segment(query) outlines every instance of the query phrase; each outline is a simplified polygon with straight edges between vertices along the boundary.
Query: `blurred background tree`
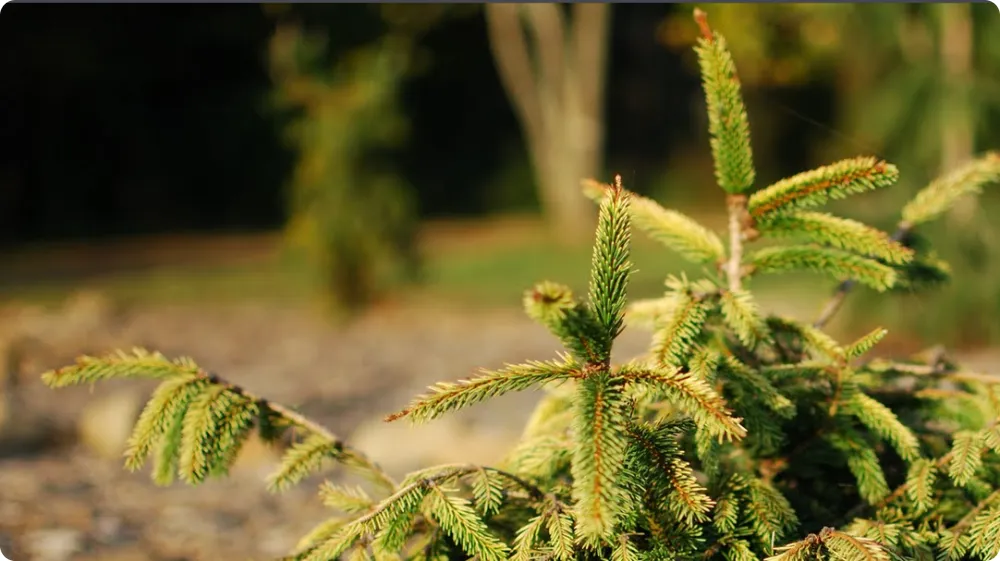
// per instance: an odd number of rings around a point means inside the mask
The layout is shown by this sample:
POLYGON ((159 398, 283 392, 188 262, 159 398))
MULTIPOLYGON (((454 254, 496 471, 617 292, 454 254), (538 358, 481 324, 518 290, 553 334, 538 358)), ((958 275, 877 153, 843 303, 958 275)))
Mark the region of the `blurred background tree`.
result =
POLYGON ((421 53, 414 41, 449 15, 448 6, 426 7, 386 4, 376 7, 383 24, 381 33, 370 41, 345 52, 330 51, 328 30, 314 28, 306 30, 286 5, 267 5, 266 11, 280 20, 270 42, 269 57, 276 103, 295 115, 287 131, 298 158, 289 187, 290 209, 284 232, 296 264, 308 268, 333 317, 349 318, 397 283, 416 280, 420 269, 416 241, 418 221, 417 198, 413 188, 392 165, 408 136, 408 122, 401 108, 399 94, 403 80, 420 71, 421 53))
MULTIPOLYGON (((594 213, 577 191, 577 177, 619 171, 630 188, 701 217, 703 203, 717 208, 716 191, 685 188, 712 182, 700 86, 690 46, 696 31, 690 24, 691 5, 468 5, 360 4, 105 6, 10 5, 0 20, 0 105, 5 121, 0 137, 0 243, 13 253, 30 244, 146 235, 280 233, 330 301, 363 303, 403 287, 397 281, 411 279, 422 248, 424 287, 453 295, 459 285, 478 294, 502 284, 514 294, 518 280, 557 275, 567 251, 554 245, 530 245, 533 259, 510 259, 529 250, 523 231, 547 230, 574 240, 577 226, 556 225, 594 213), (428 241, 428 232, 445 224, 453 239, 475 239, 474 232, 493 227, 484 217, 500 217, 496 244, 452 258, 428 241), (511 262, 536 269, 511 271, 511 262), (541 168, 555 160, 560 170, 541 168)), ((873 152, 900 165, 904 189, 874 195, 846 213, 888 228, 899 218, 887 212, 954 160, 1000 145, 997 73, 1000 56, 1000 18, 990 4, 712 4, 711 20, 727 33, 745 88, 761 184, 839 157, 873 152)), ((954 338, 1000 340, 997 235, 984 219, 1000 202, 988 192, 980 208, 968 207, 930 234, 964 281, 933 296, 914 295, 878 311, 897 315, 896 327, 942 339, 952 323, 968 327, 954 338)), ((8 266, 0 287, 79 282, 88 275, 114 275, 90 258, 78 268, 26 277, 8 266)), ((858 314, 872 311, 861 293, 849 305, 858 314)), ((849 329, 850 313, 837 321, 849 329)))
POLYGON ((604 150, 604 92, 611 6, 607 4, 573 4, 566 8, 560 4, 485 4, 485 12, 490 44, 501 80, 519 119, 540 191, 540 198, 550 226, 562 242, 585 241, 591 233, 594 212, 591 204, 580 195, 580 178, 596 177, 602 170, 604 150))
POLYGON ((288 133, 297 151, 297 161, 290 185, 290 213, 286 227, 287 240, 315 276, 332 312, 353 312, 370 303, 389 279, 415 275, 417 262, 414 244, 416 221, 413 191, 390 167, 380 151, 398 146, 405 138, 406 123, 398 108, 397 87, 408 63, 409 51, 406 39, 390 35, 374 45, 359 48, 338 60, 333 68, 327 68, 324 37, 307 34, 293 24, 281 24, 272 38, 270 56, 278 103, 300 110, 288 133))

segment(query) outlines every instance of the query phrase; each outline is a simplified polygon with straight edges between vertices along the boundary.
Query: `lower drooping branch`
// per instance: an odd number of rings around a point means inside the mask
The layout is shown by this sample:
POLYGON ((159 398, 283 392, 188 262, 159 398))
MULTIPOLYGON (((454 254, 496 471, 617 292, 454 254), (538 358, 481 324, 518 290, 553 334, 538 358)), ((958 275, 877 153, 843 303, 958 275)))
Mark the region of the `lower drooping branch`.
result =
POLYGON ((202 374, 209 383, 223 386, 230 391, 253 401, 260 408, 272 411, 293 425, 310 433, 318 435, 328 440, 342 453, 353 458, 366 468, 370 470, 391 487, 395 487, 395 481, 377 464, 360 451, 351 448, 327 428, 295 411, 281 404, 276 403, 251 393, 244 388, 213 373, 206 372, 202 374))

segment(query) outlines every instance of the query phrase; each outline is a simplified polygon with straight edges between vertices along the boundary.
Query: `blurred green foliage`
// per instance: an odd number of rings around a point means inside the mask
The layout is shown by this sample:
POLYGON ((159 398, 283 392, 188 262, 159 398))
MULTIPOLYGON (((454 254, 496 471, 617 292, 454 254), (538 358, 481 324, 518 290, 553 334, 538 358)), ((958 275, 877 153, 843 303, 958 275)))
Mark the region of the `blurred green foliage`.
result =
POLYGON ((325 63, 325 44, 323 35, 305 33, 297 26, 285 23, 276 30, 269 50, 278 103, 298 111, 288 133, 299 154, 291 182, 290 214, 286 228, 287 240, 296 257, 312 270, 330 311, 342 318, 371 302, 388 283, 402 276, 412 278, 418 269, 414 243, 416 222, 415 203, 411 189, 389 169, 385 151, 399 144, 406 136, 406 122, 398 107, 397 93, 399 81, 408 68, 410 48, 406 37, 390 33, 374 44, 355 49, 329 69, 325 63))

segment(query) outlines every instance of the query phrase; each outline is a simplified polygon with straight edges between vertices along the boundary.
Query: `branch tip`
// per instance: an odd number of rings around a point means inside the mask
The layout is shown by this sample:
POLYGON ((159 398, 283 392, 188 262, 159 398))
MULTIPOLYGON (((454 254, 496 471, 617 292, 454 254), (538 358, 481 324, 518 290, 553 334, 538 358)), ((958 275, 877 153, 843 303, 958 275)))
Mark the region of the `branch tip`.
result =
POLYGON ((711 43, 713 40, 713 34, 708 22, 708 14, 699 8, 694 8, 694 18, 698 25, 705 40, 711 43))
POLYGON ((384 418, 384 422, 390 423, 400 419, 410 414, 410 409, 404 409, 404 410, 388 415, 384 418))

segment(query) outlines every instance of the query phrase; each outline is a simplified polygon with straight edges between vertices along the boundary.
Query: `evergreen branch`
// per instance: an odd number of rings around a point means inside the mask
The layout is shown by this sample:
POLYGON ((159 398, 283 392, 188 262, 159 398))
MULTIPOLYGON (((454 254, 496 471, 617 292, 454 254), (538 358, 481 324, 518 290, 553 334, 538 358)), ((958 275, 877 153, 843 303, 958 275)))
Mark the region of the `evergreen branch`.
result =
POLYGON ((818 551, 822 544, 820 536, 816 534, 811 534, 804 539, 776 548, 775 555, 766 558, 764 561, 810 561, 821 558, 818 551))
POLYGON ((236 460, 240 451, 247 440, 255 422, 260 417, 260 408, 257 403, 247 396, 230 392, 226 394, 229 401, 228 406, 219 412, 220 420, 216 434, 218 439, 214 447, 214 453, 208 462, 212 475, 220 475, 226 473, 236 460))
POLYGON ((824 545, 834 559, 845 561, 890 561, 889 553, 875 540, 855 536, 832 529, 824 538, 824 545))
MULTIPOLYGON (((396 549, 402 545, 414 516, 419 509, 430 487, 434 482, 434 478, 425 478, 402 486, 365 514, 350 521, 324 540, 316 542, 296 554, 296 558, 305 561, 326 561, 338 558, 356 542, 367 534, 381 534, 375 539, 386 549, 396 549)), ((454 477, 453 473, 449 472, 437 476, 441 478, 454 477)))
MULTIPOLYGON (((856 517, 869 506, 873 506, 877 510, 883 509, 910 492, 910 482, 908 481, 900 485, 890 494, 874 505, 869 505, 861 503, 849 510, 845 519, 850 520, 856 517)), ((951 449, 946 453, 940 456, 934 463, 934 468, 938 473, 947 467, 951 478, 951 465, 958 467, 967 465, 965 461, 959 462, 955 461, 957 447, 964 447, 970 443, 966 442, 959 446, 954 443, 951 449)), ((964 438, 971 440, 977 435, 986 439, 983 435, 1000 425, 1000 419, 995 419, 988 426, 974 434, 969 430, 964 434, 973 434, 964 438)), ((980 454, 984 451, 983 446, 978 446, 980 454)), ((955 440, 964 433, 956 433, 955 440)), ((978 460, 972 459, 973 464, 978 460)), ((961 472, 962 468, 955 471, 961 472)), ((981 463, 981 458, 977 461, 981 463)))
POLYGON ((875 433, 882 439, 890 442, 899 455, 904 461, 911 462, 920 458, 920 446, 917 437, 907 426, 902 423, 893 411, 878 401, 859 391, 852 394, 849 403, 849 410, 862 424, 875 433))
POLYGON ((621 368, 617 375, 629 383, 641 383, 663 394, 668 401, 680 408, 692 417, 699 427, 707 431, 709 435, 720 440, 738 440, 746 436, 746 430, 741 423, 742 419, 733 416, 724 399, 706 382, 681 369, 671 370, 660 368, 650 368, 637 365, 628 365, 621 368))
POLYGON ((868 520, 862 519, 856 519, 846 529, 847 534, 874 540, 885 547, 897 547, 900 541, 901 536, 904 532, 905 528, 902 524, 868 520))
POLYGON ((906 496, 912 502, 917 513, 925 512, 931 508, 934 488, 938 473, 938 470, 933 461, 922 458, 913 462, 909 468, 906 480, 906 496))
POLYGON ((747 498, 746 507, 753 516, 750 520, 754 531, 760 541, 766 548, 771 549, 775 540, 780 539, 798 524, 798 517, 788 500, 775 488, 771 484, 759 479, 754 479, 749 482, 747 490, 747 498))
MULTIPOLYGON (((696 263, 716 263, 724 258, 725 252, 722 242, 716 234, 695 220, 677 211, 665 208, 655 201, 627 190, 632 226, 645 232, 654 240, 677 252, 682 256, 696 263)), ((584 180, 584 192, 591 198, 600 202, 613 187, 590 180, 584 180)))
POLYGON ((736 529, 740 516, 740 497, 737 493, 745 490, 745 483, 742 477, 737 475, 730 478, 717 494, 716 502, 712 520, 713 527, 718 532, 725 535, 729 535, 736 529))
POLYGON ((317 548, 323 543, 333 538, 349 520, 339 517, 336 517, 325 520, 316 526, 300 539, 295 546, 295 554, 285 557, 280 561, 298 561, 304 557, 307 552, 311 552, 317 548))
POLYGON ((360 539, 365 533, 365 529, 362 525, 350 523, 338 528, 336 532, 321 541, 317 539, 304 550, 296 553, 292 558, 296 561, 325 561, 338 559, 360 539))
POLYGON ((652 348, 653 354, 661 364, 679 365, 684 363, 697 337, 700 333, 708 315, 708 308, 701 299, 686 288, 676 291, 671 295, 674 300, 673 313, 669 316, 664 318, 656 327, 652 348))
POLYGON ((957 485, 962 486, 968 484, 982 464, 982 453, 986 445, 984 435, 981 431, 961 431, 955 434, 951 459, 949 463, 948 475, 957 485))
POLYGON ((743 383, 752 391, 753 395, 775 413, 784 418, 792 418, 795 414, 795 404, 785 396, 766 378, 755 370, 741 363, 733 357, 729 356, 724 359, 721 366, 731 377, 743 383))
POLYGON ((1000 508, 994 507, 986 511, 979 514, 973 524, 970 533, 971 548, 973 553, 984 558, 990 558, 995 557, 998 553, 997 547, 1000 542, 1000 508))
POLYGON ((202 482, 210 467, 208 460, 213 451, 211 447, 218 441, 214 438, 217 403, 227 405, 225 397, 226 388, 218 385, 211 385, 192 399, 183 421, 182 436, 179 454, 179 473, 182 479, 191 484, 202 482))
MULTIPOLYGON (((949 530, 955 534, 962 534, 967 527, 979 521, 984 510, 988 509, 992 510, 995 509, 995 505, 1000 499, 1000 489, 994 491, 988 496, 980 501, 961 519, 953 526, 949 530)), ((981 539, 989 535, 988 532, 979 531, 975 532, 981 539)), ((992 542, 991 546, 997 543, 997 540, 986 540, 992 542)), ((994 517, 995 515, 987 517, 987 520, 994 517)), ((991 550, 990 555, 995 554, 991 550)), ((988 512, 985 514, 992 514, 988 512)))
POLYGON ((694 16, 701 29, 702 36, 695 49, 698 57, 707 106, 710 140, 715 168, 715 173, 719 186, 731 195, 744 193, 752 187, 755 178, 748 119, 742 97, 740 84, 732 57, 727 48, 724 37, 710 29, 705 12, 695 8, 694 16))
POLYGON ((208 381, 196 374, 185 374, 169 379, 158 386, 144 408, 135 425, 126 447, 125 458, 126 469, 137 472, 142 467, 153 448, 166 434, 175 420, 183 418, 191 399, 200 392, 208 381))
POLYGON ((824 548, 831 554, 831 558, 840 561, 890 561, 889 552, 874 540, 853 535, 828 527, 816 534, 811 534, 802 540, 783 546, 777 550, 778 554, 768 558, 764 561, 805 561, 811 559, 824 558, 819 555, 819 549, 824 548))
MULTIPOLYGON (((790 332, 801 338, 814 353, 819 355, 834 363, 839 364, 844 362, 846 357, 846 351, 831 337, 819 329, 789 318, 769 317, 767 321, 772 330, 790 332)), ((810 370, 819 365, 807 364, 800 364, 793 368, 801 367, 810 370)))
MULTIPOLYGON (((848 279, 841 282, 838 286, 830 300, 824 306, 817 319, 814 321, 813 326, 817 328, 822 328, 833 318, 842 306, 848 295, 854 288, 856 281, 852 279, 848 279)), ((911 229, 911 225, 901 224, 890 238, 891 241, 900 242, 905 239, 911 229)))
POLYGON ((629 260, 630 244, 629 197, 622 187, 620 176, 616 176, 616 184, 601 205, 592 261, 589 299, 590 305, 598 322, 605 332, 607 342, 615 339, 621 332, 627 293, 628 279, 632 269, 629 260))
POLYGON ((759 557, 754 552, 749 542, 739 539, 730 541, 726 545, 726 549, 722 552, 726 561, 759 561, 759 557))
MULTIPOLYGON (((871 506, 876 511, 883 509, 890 505, 895 501, 907 495, 910 491, 910 481, 907 481, 900 485, 892 492, 874 504, 870 504, 863 502, 856 505, 848 511, 844 518, 845 522, 855 519, 862 512, 871 506)), ((939 472, 950 463, 954 455, 954 451, 950 451, 934 461, 934 469, 939 472)))
POLYGON ((530 290, 525 292, 523 302, 526 314, 558 335, 559 327, 563 321, 566 313, 577 305, 572 290, 564 285, 546 281, 538 284, 530 290))
MULTIPOLYGON (((437 481, 444 481, 450 478, 461 477, 470 474, 479 474, 486 472, 493 474, 507 480, 523 489, 530 496, 536 500, 546 500, 550 501, 559 508, 566 508, 563 503, 536 485, 509 471, 489 466, 484 466, 473 464, 454 463, 434 466, 428 469, 435 472, 433 479, 437 481)), ((421 476, 416 479, 426 479, 421 476)), ((422 475, 421 471, 416 475, 422 475)))
POLYGON ((576 504, 576 533, 592 546, 609 539, 616 522, 621 515, 624 499, 623 489, 617 484, 618 475, 623 467, 625 456, 625 444, 621 426, 623 414, 621 390, 611 385, 611 380, 606 376, 600 375, 583 380, 580 384, 576 401, 577 410, 575 428, 576 444, 572 466, 573 484, 573 497, 576 504))
MULTIPOLYGON (((918 225, 927 223, 937 218, 953 205, 961 196, 979 194, 983 185, 1000 180, 1000 153, 990 152, 958 169, 933 181, 905 206, 902 212, 902 220, 890 240, 900 243, 918 225)), ((814 325, 818 327, 824 326, 839 310, 855 283, 851 280, 846 280, 840 284, 831 299, 824 307, 814 325)))
POLYGON ((561 361, 529 361, 520 365, 509 365, 498 371, 481 370, 480 375, 467 380, 461 380, 455 383, 441 382, 429 387, 429 392, 416 398, 410 406, 385 418, 388 423, 407 416, 415 423, 424 422, 438 417, 450 411, 470 406, 485 400, 511 392, 521 391, 550 382, 582 377, 580 367, 571 357, 563 356, 561 361))
POLYGON ((877 328, 848 346, 845 350, 845 355, 847 359, 854 359, 866 354, 873 348, 887 335, 888 331, 882 328, 877 328))
POLYGON ((944 213, 961 197, 980 194, 983 186, 1000 180, 1000 152, 989 152, 934 180, 914 197, 902 210, 903 224, 912 227, 935 220, 944 213))
POLYGON ((627 535, 620 535, 611 554, 611 561, 640 561, 642 558, 636 545, 632 539, 627 535))
MULTIPOLYGON (((287 407, 257 396, 239 386, 203 370, 191 358, 167 359, 161 354, 136 348, 130 353, 116 352, 104 357, 83 356, 73 365, 44 373, 41 380, 50 387, 57 388, 115 378, 149 378, 163 380, 142 411, 127 445, 124 462, 129 470, 139 470, 152 452, 155 462, 152 478, 159 484, 170 484, 176 471, 187 483, 198 484, 209 474, 222 473, 227 469, 248 437, 255 417, 261 437, 268 439, 275 437, 269 433, 275 418, 286 427, 296 427, 307 433, 306 441, 317 447, 322 441, 323 457, 329 457, 357 471, 377 484, 391 489, 395 485, 391 478, 363 454, 347 446, 329 430, 287 407)), ((317 456, 302 456, 300 442, 288 450, 278 471, 270 480, 272 490, 281 490, 304 477, 313 469, 318 468, 317 456)))
POLYGON ((953 561, 961 560, 968 550, 969 546, 967 536, 963 534, 957 534, 947 530, 942 530, 939 537, 938 544, 940 551, 938 558, 953 561))
POLYGON ((480 469, 475 472, 476 477, 472 481, 472 490, 476 505, 479 511, 484 515, 496 514, 499 510, 504 496, 502 483, 497 477, 493 477, 487 469, 480 469))
POLYGON ((843 199, 850 195, 882 188, 892 184, 898 179, 898 171, 895 166, 872 157, 859 157, 847 159, 784 179, 753 194, 748 203, 750 215, 757 221, 768 219, 776 213, 824 205, 830 200, 843 199))
POLYGON ((905 264, 913 259, 914 251, 895 240, 888 234, 857 221, 838 217, 826 213, 805 211, 781 213, 757 224, 757 228, 760 232, 778 237, 800 236, 820 244, 878 259, 890 264, 905 264))
POLYGON ((167 429, 157 445, 153 455, 154 465, 153 463, 152 478, 157 485, 168 485, 172 483, 178 470, 177 466, 179 453, 183 436, 183 422, 190 401, 202 391, 208 384, 199 384, 192 387, 182 406, 173 411, 172 415, 166 419, 167 429))
POLYGON ((340 510, 348 514, 356 514, 368 511, 373 508, 375 504, 372 498, 360 487, 348 487, 340 485, 336 485, 329 482, 324 482, 320 487, 319 496, 324 505, 333 508, 340 510))
POLYGON ((142 348, 134 348, 130 354, 120 350, 104 357, 85 356, 79 357, 74 365, 45 372, 41 376, 42 381, 51 388, 59 388, 110 379, 131 378, 140 378, 166 380, 186 376, 198 376, 203 372, 191 359, 184 357, 171 361, 159 353, 152 353, 142 348))
POLYGON ((539 536, 547 518, 547 513, 542 513, 532 518, 518 530, 513 543, 514 549, 514 554, 511 558, 511 561, 531 561, 535 545, 539 540, 539 536))
POLYGON ((735 291, 722 291, 720 301, 723 318, 727 326, 734 331, 742 344, 751 349, 760 341, 767 337, 767 327, 760 313, 759 307, 751 294, 743 289, 735 291))
POLYGON ((897 278, 895 270, 877 261, 839 250, 812 246, 786 246, 784 247, 768 247, 757 251, 750 255, 748 262, 753 272, 774 273, 795 270, 811 270, 831 275, 836 277, 854 279, 882 293, 892 287, 897 278))
POLYGON ((857 481, 858 492, 862 498, 870 504, 874 505, 889 495, 889 491, 885 476, 877 455, 870 445, 859 434, 849 430, 842 430, 837 433, 827 434, 825 438, 832 446, 843 454, 847 462, 848 468, 857 481))
POLYGON ((573 450, 573 441, 567 436, 539 436, 522 439, 506 459, 504 465, 510 469, 534 479, 543 479, 551 478, 571 465, 573 450))
POLYGON ((566 286, 550 282, 542 282, 526 292, 523 301, 526 313, 532 318, 548 328, 582 363, 605 363, 609 360, 612 341, 593 314, 589 306, 575 301, 571 290, 566 286))
POLYGON ((677 211, 664 208, 656 202, 646 198, 634 196, 632 207, 632 214, 635 227, 645 232, 654 240, 677 252, 682 256, 696 263, 715 263, 724 257, 723 244, 716 234, 693 219, 677 211))
POLYGON ((666 423, 654 428, 644 423, 631 423, 627 431, 632 445, 630 449, 631 464, 643 466, 647 472, 645 484, 647 491, 661 486, 661 482, 669 487, 670 500, 666 501, 667 507, 675 518, 689 525, 708 520, 708 514, 713 508, 715 504, 697 480, 689 464, 683 460, 677 440, 684 430, 690 428, 689 423, 666 423))
POLYGON ((428 509, 447 534, 467 553, 483 561, 506 561, 509 549, 498 538, 491 534, 484 522, 476 515, 475 511, 466 499, 447 494, 436 483, 428 483, 430 488, 428 509))
POLYGON ((552 550, 555 559, 562 561, 568 561, 574 558, 575 551, 575 540, 574 521, 571 515, 561 509, 550 509, 549 512, 547 528, 549 533, 552 550))
POLYGON ((339 459, 340 453, 335 443, 318 434, 311 434, 301 441, 294 444, 283 457, 279 469, 268 477, 268 488, 275 492, 283 491, 297 484, 313 473, 319 470, 324 460, 328 458, 339 459))

